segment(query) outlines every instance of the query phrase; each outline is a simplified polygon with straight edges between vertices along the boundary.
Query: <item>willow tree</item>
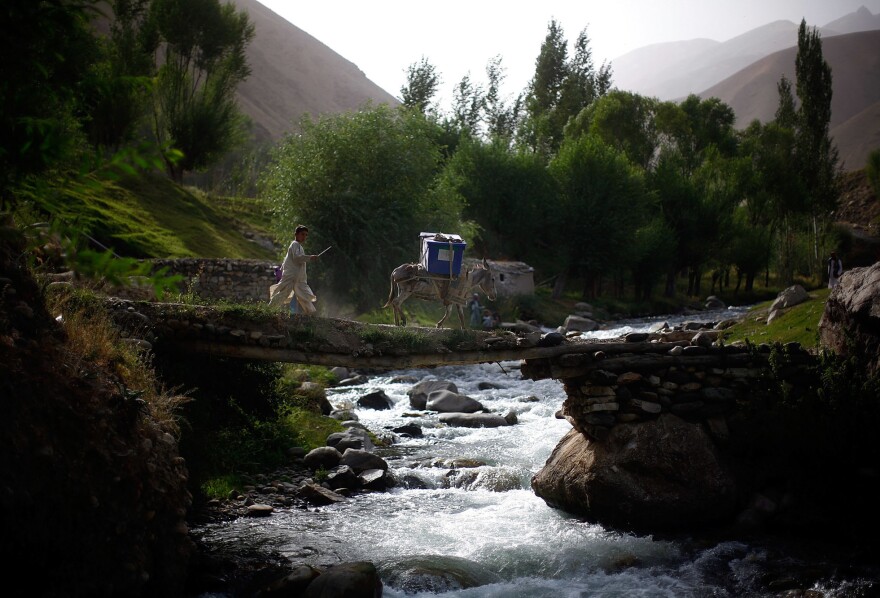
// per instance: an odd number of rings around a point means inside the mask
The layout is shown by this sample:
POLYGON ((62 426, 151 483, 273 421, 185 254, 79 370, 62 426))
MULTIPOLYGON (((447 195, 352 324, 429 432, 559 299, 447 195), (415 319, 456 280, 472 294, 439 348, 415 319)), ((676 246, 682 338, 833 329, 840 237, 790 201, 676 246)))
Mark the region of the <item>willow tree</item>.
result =
POLYGON ((635 233, 644 223, 650 199, 645 187, 642 171, 631 163, 623 153, 604 143, 597 137, 590 135, 564 141, 555 159, 549 165, 549 169, 558 186, 558 210, 565 216, 557 224, 558 229, 556 241, 560 248, 554 297, 561 297, 570 276, 577 276, 583 281, 583 297, 590 298, 599 294, 602 281, 610 279, 629 269, 629 248, 635 233))
POLYGON ((168 161, 166 165, 172 178, 179 182, 185 172, 203 168, 235 146, 243 130, 244 118, 237 105, 235 97, 236 87, 251 73, 246 58, 246 48, 254 36, 254 27, 245 11, 237 11, 232 3, 221 5, 218 0, 152 0, 151 13, 162 41, 153 115, 153 132, 160 145, 174 147, 183 153, 183 158, 177 162, 168 161))

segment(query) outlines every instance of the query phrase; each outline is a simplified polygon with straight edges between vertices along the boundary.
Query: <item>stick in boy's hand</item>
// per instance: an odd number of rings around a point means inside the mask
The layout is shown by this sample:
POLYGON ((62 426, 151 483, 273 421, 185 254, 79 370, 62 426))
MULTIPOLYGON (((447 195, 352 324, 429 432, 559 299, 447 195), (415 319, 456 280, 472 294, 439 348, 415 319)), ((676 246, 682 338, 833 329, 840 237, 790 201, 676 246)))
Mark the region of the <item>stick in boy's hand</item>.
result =
POLYGON ((315 257, 319 257, 322 255, 332 247, 331 245, 324 250, 315 256, 315 257))

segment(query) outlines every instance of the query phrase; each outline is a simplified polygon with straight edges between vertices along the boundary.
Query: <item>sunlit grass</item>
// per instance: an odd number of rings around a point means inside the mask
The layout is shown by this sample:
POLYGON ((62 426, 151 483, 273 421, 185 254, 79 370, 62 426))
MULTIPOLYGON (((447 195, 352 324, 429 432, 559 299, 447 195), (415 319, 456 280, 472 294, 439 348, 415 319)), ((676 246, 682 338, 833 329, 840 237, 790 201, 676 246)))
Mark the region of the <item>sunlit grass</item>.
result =
POLYGON ((124 387, 123 393, 144 400, 153 418, 169 431, 179 434, 178 412, 190 398, 173 390, 165 389, 157 378, 148 354, 122 337, 120 331, 107 312, 80 292, 53 294, 46 301, 50 313, 59 315, 67 338, 64 345, 65 365, 77 372, 85 366, 106 370, 115 375, 124 387))
POLYGON ((766 323, 773 300, 757 304, 744 316, 743 320, 725 331, 723 338, 726 343, 749 340, 754 344, 780 342, 778 343, 799 342, 803 347, 812 348, 818 345, 818 325, 824 311, 825 303, 830 293, 830 289, 820 289, 809 292, 810 300, 782 311, 769 325, 766 323))
POLYGON ((176 186, 166 176, 143 174, 138 177, 127 178, 120 181, 91 180, 88 185, 60 190, 60 199, 46 209, 69 223, 75 223, 90 236, 120 254, 136 257, 178 258, 182 257, 274 259, 273 252, 247 239, 240 231, 245 228, 268 236, 266 208, 257 200, 243 201, 218 200, 198 191, 176 186))

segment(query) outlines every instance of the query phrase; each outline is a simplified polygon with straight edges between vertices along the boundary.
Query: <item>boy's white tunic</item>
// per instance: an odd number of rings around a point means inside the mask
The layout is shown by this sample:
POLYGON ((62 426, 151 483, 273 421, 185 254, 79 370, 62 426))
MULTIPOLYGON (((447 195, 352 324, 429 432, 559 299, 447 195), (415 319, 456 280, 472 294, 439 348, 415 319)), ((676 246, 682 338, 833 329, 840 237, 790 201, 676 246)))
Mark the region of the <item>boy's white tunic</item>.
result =
POLYGON ((305 314, 313 314, 317 311, 313 303, 317 299, 307 282, 307 276, 306 265, 309 259, 300 243, 294 240, 289 248, 282 265, 282 277, 278 283, 270 286, 270 306, 276 307, 288 304, 292 296, 295 296, 300 307, 305 314))

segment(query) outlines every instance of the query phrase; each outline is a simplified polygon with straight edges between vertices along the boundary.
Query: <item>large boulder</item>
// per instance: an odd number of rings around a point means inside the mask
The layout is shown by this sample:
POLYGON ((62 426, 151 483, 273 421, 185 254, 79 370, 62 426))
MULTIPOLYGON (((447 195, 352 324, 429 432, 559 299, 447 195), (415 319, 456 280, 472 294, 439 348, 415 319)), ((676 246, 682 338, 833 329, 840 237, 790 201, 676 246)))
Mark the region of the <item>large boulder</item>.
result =
POLYGON ((782 310, 807 301, 810 297, 806 290, 800 285, 793 285, 780 292, 777 297, 771 305, 768 311, 767 325, 782 314, 782 310))
POLYGON ((440 380, 424 380, 413 386, 407 393, 409 397, 411 407, 418 410, 425 410, 428 396, 432 392, 439 390, 448 390, 454 393, 458 392, 457 386, 452 382, 440 380))
POLYGON ((483 410, 483 405, 478 401, 465 395, 446 390, 440 390, 429 393, 426 405, 426 409, 443 413, 474 413, 483 410))
POLYGON ((604 524, 636 530, 672 530, 693 528, 704 524, 729 520, 734 516, 736 507, 736 489, 733 476, 722 464, 712 439, 700 425, 688 423, 674 415, 665 414, 654 420, 637 424, 615 426, 602 442, 590 441, 573 428, 557 445, 544 467, 532 480, 533 491, 550 505, 604 524))
POLYGON ((823 346, 832 350, 840 355, 858 354, 864 357, 868 364, 869 372, 876 373, 880 372, 880 261, 869 267, 851 269, 843 274, 837 287, 832 290, 826 303, 824 311, 819 323, 820 341, 823 346))

